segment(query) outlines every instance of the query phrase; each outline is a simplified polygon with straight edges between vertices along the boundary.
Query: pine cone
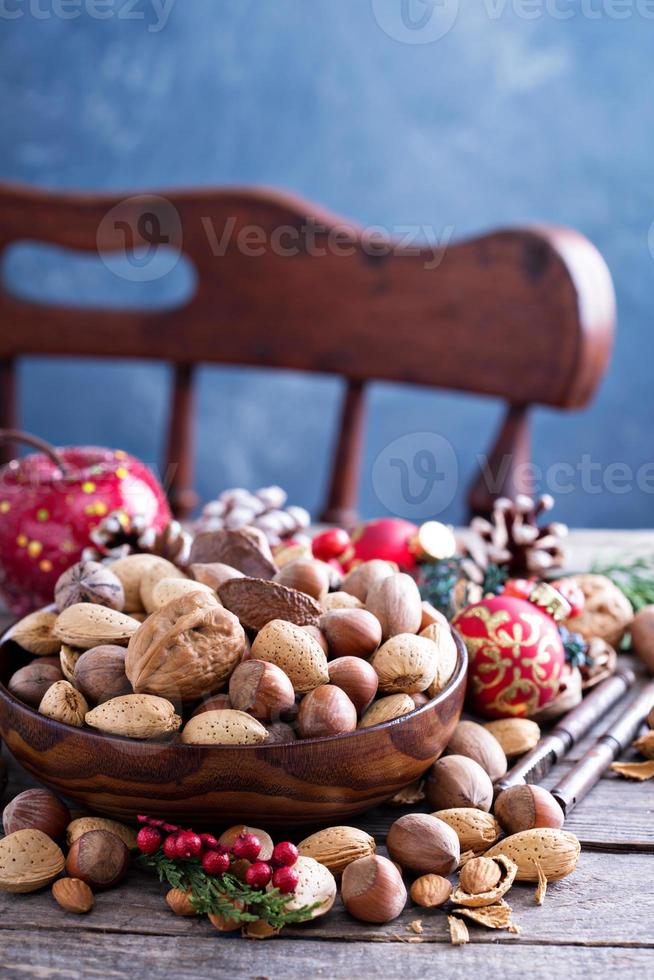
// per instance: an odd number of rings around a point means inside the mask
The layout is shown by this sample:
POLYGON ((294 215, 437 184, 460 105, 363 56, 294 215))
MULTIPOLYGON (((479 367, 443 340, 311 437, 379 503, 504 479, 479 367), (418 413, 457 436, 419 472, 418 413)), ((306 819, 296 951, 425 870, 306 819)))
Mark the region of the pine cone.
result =
POLYGON ((179 521, 173 520, 163 530, 158 532, 152 527, 145 529, 138 538, 138 550, 165 558, 179 567, 184 568, 188 563, 193 537, 191 533, 183 528, 179 521))
POLYGON ((117 559, 141 550, 138 544, 139 538, 145 529, 145 519, 139 516, 131 517, 123 511, 117 510, 109 513, 89 534, 93 545, 85 548, 82 556, 84 560, 101 561, 105 559, 117 559))
POLYGON ((553 507, 554 501, 550 495, 543 495, 536 500, 524 495, 519 495, 514 502, 506 498, 500 498, 495 502, 490 520, 478 517, 473 519, 470 526, 473 535, 465 544, 464 570, 473 581, 484 575, 490 564, 505 568, 511 576, 541 576, 561 567, 564 559, 562 540, 568 533, 567 525, 554 522, 541 526, 537 523, 538 518, 553 507))

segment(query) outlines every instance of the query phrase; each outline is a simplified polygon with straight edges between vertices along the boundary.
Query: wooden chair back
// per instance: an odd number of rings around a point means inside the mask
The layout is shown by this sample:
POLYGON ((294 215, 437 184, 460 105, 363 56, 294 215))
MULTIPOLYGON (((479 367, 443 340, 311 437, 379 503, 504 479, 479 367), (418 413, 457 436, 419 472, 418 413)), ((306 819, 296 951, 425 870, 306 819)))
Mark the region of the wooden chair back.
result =
MULTIPOLYGON (((253 365, 341 375, 346 383, 324 518, 348 523, 354 519, 364 430, 366 383, 378 380, 439 387, 506 399, 507 413, 487 463, 491 469, 507 457, 495 494, 530 490, 524 464, 529 458, 527 410, 536 403, 570 410, 584 405, 594 393, 609 359, 615 316, 611 277, 594 245, 572 229, 542 226, 501 230, 435 249, 382 237, 287 193, 255 189, 200 189, 131 195, 57 192, 0 184, 0 254, 12 243, 29 240, 105 255, 115 250, 135 260, 135 275, 159 244, 184 253, 196 270, 196 290, 184 306, 162 310, 85 309, 29 302, 0 287, 0 426, 16 427, 15 364, 20 356, 39 355, 153 359, 170 362, 175 369, 165 466, 176 471, 170 489, 173 509, 184 517, 196 502, 193 491, 194 369, 199 364, 253 365)), ((482 477, 470 491, 472 509, 487 511, 493 495, 482 477)))

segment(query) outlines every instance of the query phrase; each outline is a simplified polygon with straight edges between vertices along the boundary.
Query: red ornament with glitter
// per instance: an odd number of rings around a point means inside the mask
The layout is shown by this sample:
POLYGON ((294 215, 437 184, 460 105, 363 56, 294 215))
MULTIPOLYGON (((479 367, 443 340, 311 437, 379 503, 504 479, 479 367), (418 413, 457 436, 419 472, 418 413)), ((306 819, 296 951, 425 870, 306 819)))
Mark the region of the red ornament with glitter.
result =
POLYGON ((0 592, 14 613, 20 615, 51 602, 55 583, 64 570, 79 560, 83 549, 91 544, 90 533, 110 511, 122 511, 129 517, 142 516, 148 524, 160 530, 172 519, 163 490, 155 476, 142 462, 122 451, 91 447, 75 447, 53 450, 39 440, 16 433, 15 440, 43 446, 44 451, 14 460, 0 470, 0 592))
POLYGON ((556 621, 569 606, 561 594, 542 584, 534 589, 530 600, 508 595, 489 596, 463 609, 453 620, 453 624, 460 633, 467 647, 469 658, 468 687, 468 705, 472 712, 485 718, 529 717, 554 698, 558 692, 565 661, 565 652, 556 621))
POLYGON ((420 529, 414 524, 401 518, 381 518, 362 523, 352 530, 350 547, 338 559, 347 571, 360 563, 375 559, 382 559, 396 563, 402 571, 413 572, 416 568, 416 556, 411 546, 420 529))

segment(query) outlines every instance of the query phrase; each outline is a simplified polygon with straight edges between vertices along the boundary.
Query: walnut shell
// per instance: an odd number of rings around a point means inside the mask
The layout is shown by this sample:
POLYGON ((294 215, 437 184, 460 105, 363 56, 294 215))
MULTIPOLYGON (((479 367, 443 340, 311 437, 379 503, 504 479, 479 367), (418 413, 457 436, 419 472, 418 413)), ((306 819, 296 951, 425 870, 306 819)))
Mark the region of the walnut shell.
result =
POLYGON ((240 660, 245 649, 245 634, 237 618, 221 606, 210 593, 194 592, 173 600, 153 614, 137 629, 128 646, 125 666, 127 675, 135 692, 152 694, 167 698, 189 701, 217 692, 224 684, 240 660))
POLYGON ((594 574, 579 574, 571 577, 584 593, 585 599, 584 607, 580 614, 567 620, 565 624, 570 631, 579 633, 588 641, 597 636, 616 647, 633 619, 633 609, 628 599, 613 581, 604 575, 594 574))
POLYGON ((60 612, 72 605, 85 602, 105 606, 120 611, 124 610, 125 596, 123 586, 119 578, 106 566, 94 561, 80 561, 68 568, 57 580, 54 592, 55 605, 60 612))
POLYGON ((219 588, 219 596, 225 607, 236 615, 245 628, 259 631, 272 620, 283 620, 299 626, 308 625, 317 625, 322 609, 316 600, 306 594, 278 583, 255 578, 244 577, 227 581, 219 588))

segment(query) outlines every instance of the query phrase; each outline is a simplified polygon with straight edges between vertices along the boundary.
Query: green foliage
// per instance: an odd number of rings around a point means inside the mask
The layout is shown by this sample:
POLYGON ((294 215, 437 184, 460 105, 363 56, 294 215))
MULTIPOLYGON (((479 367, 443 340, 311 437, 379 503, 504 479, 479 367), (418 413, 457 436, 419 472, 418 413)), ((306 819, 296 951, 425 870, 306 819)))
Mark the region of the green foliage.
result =
POLYGON ((320 903, 291 910, 286 907, 292 896, 283 894, 277 889, 262 891, 251 888, 230 873, 217 877, 207 874, 198 860, 186 860, 179 863, 167 858, 161 850, 152 855, 141 855, 138 860, 142 867, 156 870, 159 880, 173 887, 191 893, 190 900, 198 914, 213 914, 242 923, 254 922, 263 919, 276 929, 288 924, 304 922, 312 917, 312 913, 320 903), (234 902, 242 904, 243 908, 235 907, 234 902))
POLYGON ((617 563, 602 566, 597 564, 592 570, 595 574, 602 574, 611 579, 621 590, 629 600, 636 612, 645 606, 654 604, 654 555, 643 557, 636 557, 617 563))

